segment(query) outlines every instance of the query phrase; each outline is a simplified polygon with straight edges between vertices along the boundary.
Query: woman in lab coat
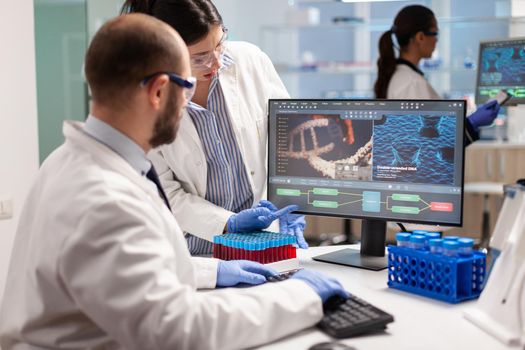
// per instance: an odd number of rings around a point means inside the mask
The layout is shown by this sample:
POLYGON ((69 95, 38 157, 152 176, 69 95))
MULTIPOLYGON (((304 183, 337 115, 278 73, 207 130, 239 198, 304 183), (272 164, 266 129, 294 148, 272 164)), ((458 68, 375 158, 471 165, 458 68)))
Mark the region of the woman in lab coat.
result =
MULTIPOLYGON (((424 58, 430 58, 437 44, 439 31, 437 21, 433 12, 429 9, 420 5, 412 5, 404 8, 398 13, 391 28, 382 35, 379 42, 378 77, 375 83, 374 90, 377 98, 398 99, 442 99, 425 78, 423 73, 418 67, 420 60, 424 58), (392 37, 394 35, 399 46, 399 57, 396 58, 392 37)), ((475 112, 467 118, 465 140, 468 145, 479 138, 478 131, 479 126, 490 125, 497 116, 500 105, 493 101, 482 106, 475 112)))
MULTIPOLYGON (((197 79, 196 94, 184 113, 177 140, 172 144, 161 147, 149 155, 157 169, 174 214, 182 229, 187 233, 188 243, 192 254, 210 253, 212 237, 227 230, 227 222, 232 215, 250 207, 266 197, 267 123, 268 99, 290 97, 268 57, 257 46, 244 42, 226 42, 227 31, 215 6, 208 0, 159 0, 155 1, 129 0, 124 3, 123 12, 144 12, 162 20, 178 31, 188 46, 191 59, 192 73, 197 79), (204 213, 207 220, 201 220, 204 213)), ((298 242, 301 247, 307 246, 302 235, 304 217, 290 214, 282 221, 288 221, 298 235, 298 242)))

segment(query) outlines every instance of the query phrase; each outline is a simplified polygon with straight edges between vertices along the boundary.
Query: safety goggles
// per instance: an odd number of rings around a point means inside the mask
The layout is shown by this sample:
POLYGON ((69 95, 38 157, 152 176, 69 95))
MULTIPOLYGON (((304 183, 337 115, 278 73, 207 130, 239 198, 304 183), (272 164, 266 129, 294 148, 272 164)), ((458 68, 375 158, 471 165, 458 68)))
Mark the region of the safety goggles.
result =
POLYGON ((193 55, 190 57, 190 61, 191 65, 194 70, 201 71, 206 70, 211 68, 215 59, 219 59, 223 54, 225 49, 225 42, 228 36, 228 29, 224 27, 222 29, 223 33, 222 37, 219 42, 213 50, 193 55))
POLYGON ((168 72, 157 72, 147 77, 142 80, 141 85, 144 86, 153 78, 156 76, 164 74, 168 76, 170 81, 171 82, 183 88, 184 90, 184 94, 186 101, 190 102, 195 92, 196 84, 196 78, 191 76, 186 79, 183 78, 174 73, 168 72))

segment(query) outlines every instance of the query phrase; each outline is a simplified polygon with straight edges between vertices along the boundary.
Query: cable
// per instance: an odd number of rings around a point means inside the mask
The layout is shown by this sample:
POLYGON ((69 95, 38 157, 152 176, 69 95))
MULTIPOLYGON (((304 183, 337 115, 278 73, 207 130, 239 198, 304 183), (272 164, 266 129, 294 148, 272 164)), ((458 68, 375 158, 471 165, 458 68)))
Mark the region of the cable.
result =
POLYGON ((398 222, 397 224, 400 228, 402 232, 408 232, 403 224, 398 222))

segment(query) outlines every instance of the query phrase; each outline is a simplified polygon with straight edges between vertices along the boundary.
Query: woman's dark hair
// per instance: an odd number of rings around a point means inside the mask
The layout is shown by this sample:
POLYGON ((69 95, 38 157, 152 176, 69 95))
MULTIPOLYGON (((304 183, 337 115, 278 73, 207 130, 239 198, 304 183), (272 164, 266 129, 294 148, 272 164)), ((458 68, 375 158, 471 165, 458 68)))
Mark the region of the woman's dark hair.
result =
POLYGON ((223 20, 213 3, 209 0, 126 0, 122 8, 121 13, 134 13, 134 12, 147 14, 161 20, 169 25, 179 33, 187 45, 191 45, 196 43, 206 37, 212 25, 223 25, 223 20))
POLYGON ((379 57, 377 62, 378 70, 378 77, 374 86, 374 91, 377 98, 386 98, 389 83, 395 71, 397 65, 392 35, 395 35, 400 49, 405 48, 409 43, 411 38, 419 32, 426 32, 430 30, 432 26, 436 24, 436 19, 434 13, 426 7, 419 5, 412 5, 403 8, 397 15, 395 19, 392 28, 384 33, 379 40, 379 57))

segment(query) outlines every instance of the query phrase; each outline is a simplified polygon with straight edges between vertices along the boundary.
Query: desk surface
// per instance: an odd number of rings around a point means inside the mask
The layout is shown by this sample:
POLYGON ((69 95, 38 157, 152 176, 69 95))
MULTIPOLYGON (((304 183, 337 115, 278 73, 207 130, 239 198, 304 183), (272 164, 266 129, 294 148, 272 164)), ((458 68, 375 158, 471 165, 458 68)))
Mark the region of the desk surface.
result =
MULTIPOLYGON (((338 279, 348 291, 393 315, 396 322, 389 324, 385 333, 341 340, 342 342, 352 346, 357 350, 383 350, 387 349, 418 350, 422 349, 429 350, 463 350, 468 349, 485 350, 513 349, 504 345, 472 324, 464 318, 462 312, 466 309, 473 306, 476 301, 469 301, 453 305, 402 291, 387 288, 387 269, 377 272, 314 261, 310 257, 349 247, 347 246, 333 246, 331 247, 317 247, 306 250, 298 250, 298 255, 301 267, 317 270, 338 279)), ((281 340, 258 348, 263 350, 302 349, 307 349, 314 344, 334 340, 315 328, 311 328, 281 340)))

